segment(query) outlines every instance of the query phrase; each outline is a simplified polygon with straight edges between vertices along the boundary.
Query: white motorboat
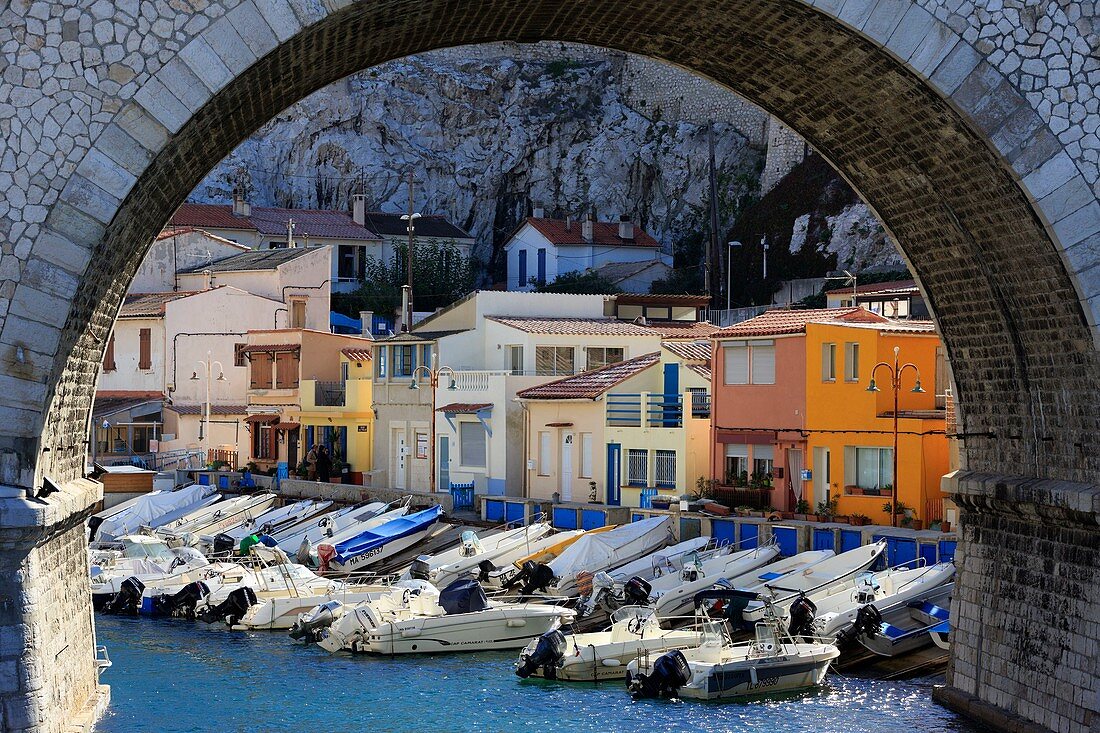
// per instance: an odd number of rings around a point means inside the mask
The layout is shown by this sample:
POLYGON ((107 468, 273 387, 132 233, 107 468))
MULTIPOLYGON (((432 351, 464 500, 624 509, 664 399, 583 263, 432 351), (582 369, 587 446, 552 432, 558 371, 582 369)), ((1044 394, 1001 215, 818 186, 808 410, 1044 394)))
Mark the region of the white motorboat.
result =
POLYGON ((524 648, 515 666, 515 672, 520 678, 537 677, 570 681, 595 681, 624 678, 628 662, 643 654, 657 654, 698 645, 701 640, 701 632, 689 630, 673 630, 662 628, 653 608, 630 606, 612 612, 610 629, 582 634, 565 634, 558 628, 534 639, 524 648))
POLYGON ((257 494, 259 495, 242 496, 212 505, 213 512, 178 527, 162 527, 156 532, 163 537, 170 546, 189 546, 199 543, 202 535, 214 535, 266 511, 273 505, 277 498, 276 494, 257 494))
POLYGON ((765 615, 768 605, 763 601, 764 597, 780 615, 786 615, 788 607, 799 597, 825 591, 830 588, 842 584, 870 568, 886 550, 885 540, 874 543, 856 548, 813 564, 800 572, 790 572, 762 583, 762 587, 753 588, 762 599, 749 602, 743 612, 744 620, 749 623, 760 621, 765 615))
POLYGON ((258 603, 249 608, 233 628, 255 630, 263 629, 274 630, 292 629, 299 621, 301 616, 310 612, 318 606, 325 605, 332 609, 350 607, 364 601, 372 600, 394 589, 391 579, 369 578, 357 579, 358 582, 340 582, 321 593, 310 592, 310 587, 299 589, 296 584, 290 594, 257 596, 258 603))
POLYGON ((331 651, 345 650, 382 654, 427 653, 498 650, 522 648, 533 635, 540 635, 573 619, 575 612, 565 607, 535 603, 491 603, 475 579, 460 579, 440 592, 428 584, 418 590, 409 588, 397 589, 375 600, 362 603, 344 614, 337 624, 323 631, 319 645, 331 651))
POLYGON ((426 565, 427 579, 438 588, 445 587, 463 575, 484 569, 485 579, 497 564, 509 564, 517 558, 530 554, 532 544, 543 537, 550 536, 554 530, 548 522, 541 522, 481 537, 471 530, 463 531, 459 546, 432 556, 417 559, 426 565))
POLYGON ((154 491, 129 501, 116 511, 110 510, 110 515, 96 514, 95 541, 99 542, 110 541, 120 536, 134 534, 143 527, 154 528, 162 524, 216 502, 221 497, 209 486, 193 485, 173 491, 154 491))
MULTIPOLYGON (((372 514, 361 520, 345 525, 342 530, 329 532, 330 528, 326 528, 320 540, 314 544, 309 544, 308 539, 303 539, 296 550, 297 559, 301 563, 316 567, 321 565, 318 549, 321 544, 335 545, 355 538, 370 530, 407 515, 409 510, 409 499, 400 506, 372 514)), ((286 549, 292 552, 296 551, 291 545, 287 544, 286 549)), ((394 505, 385 505, 386 509, 394 505)))
POLYGON ((560 596, 570 596, 591 591, 590 583, 596 572, 610 570, 647 555, 668 544, 672 536, 671 519, 667 516, 648 518, 604 532, 596 533, 586 533, 555 558, 545 564, 552 573, 552 592, 560 596))
MULTIPOLYGON (((702 643, 692 648, 668 652, 661 656, 643 655, 627 665, 627 688, 635 698, 668 697, 710 700, 765 695, 815 687, 823 681, 830 665, 841 653, 834 644, 817 640, 795 640, 774 613, 767 613, 755 626, 755 639, 741 643, 734 643, 724 622, 714 621, 704 624, 702 643)), ((711 600, 733 601, 742 590, 712 590, 699 594, 696 602, 711 600)))
POLYGON ((160 538, 147 535, 126 535, 108 543, 95 543, 89 549, 91 584, 93 604, 96 608, 102 608, 122 590, 122 585, 127 579, 136 578, 142 587, 192 571, 207 568, 208 562, 201 554, 189 548, 169 548, 160 538))
POLYGON ((728 582, 744 576, 774 561, 779 556, 779 548, 775 543, 745 550, 726 555, 720 555, 701 562, 687 564, 679 575, 659 578, 651 582, 651 598, 657 613, 661 618, 675 618, 690 614, 695 594, 723 580, 728 582))
POLYGON ((397 518, 374 527, 340 543, 324 542, 317 547, 322 571, 346 574, 364 569, 417 544, 430 532, 443 513, 442 507, 435 505, 425 510, 397 518))
POLYGON ((224 530, 221 534, 230 538, 236 543, 251 534, 261 533, 270 536, 281 530, 295 526, 327 511, 334 502, 327 500, 303 500, 277 508, 273 508, 236 526, 224 530))
MULTIPOLYGON (((607 575, 614 581, 622 583, 635 576, 648 581, 668 575, 678 575, 682 569, 685 556, 695 557, 707 551, 711 538, 706 535, 662 548, 654 552, 608 571, 607 575)), ((731 545, 725 545, 715 549, 707 555, 731 550, 731 545)))
POLYGON ((954 584, 950 583, 930 589, 918 598, 879 609, 875 603, 861 608, 853 625, 851 635, 868 650, 882 656, 899 656, 933 644, 932 630, 950 620, 950 602, 954 584))
POLYGON ((931 628, 929 632, 934 644, 939 648, 945 651, 950 651, 950 645, 951 629, 950 620, 948 619, 931 628))
POLYGON ((311 548, 324 539, 328 539, 359 522, 366 521, 383 513, 389 505, 381 502, 373 502, 340 509, 326 514, 318 518, 272 534, 279 546, 289 553, 295 553, 305 540, 311 548))
POLYGON ((548 561, 559 554, 586 532, 585 530, 567 530, 556 532, 531 541, 527 554, 522 555, 491 570, 488 574, 488 579, 482 582, 486 588, 506 588, 519 582, 518 578, 524 566, 529 562, 533 566, 540 562, 548 561))
POLYGON ((888 607, 920 597, 932 589, 950 582, 954 576, 955 570, 953 563, 941 563, 936 565, 915 568, 897 567, 873 573, 862 574, 848 581, 806 596, 817 608, 813 626, 815 636, 822 638, 835 638, 855 623, 859 609, 866 605, 874 603, 879 607, 888 607))

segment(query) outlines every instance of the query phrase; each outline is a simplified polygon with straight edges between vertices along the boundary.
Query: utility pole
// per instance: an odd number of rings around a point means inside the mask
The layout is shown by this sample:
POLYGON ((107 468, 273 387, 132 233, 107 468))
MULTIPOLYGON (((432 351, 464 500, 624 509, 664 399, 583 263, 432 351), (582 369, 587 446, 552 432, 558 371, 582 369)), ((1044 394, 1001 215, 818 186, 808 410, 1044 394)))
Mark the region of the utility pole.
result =
POLYGON ((707 295, 713 298, 714 294, 712 287, 714 280, 712 276, 717 249, 718 225, 718 211, 715 154, 714 127, 712 122, 708 129, 709 165, 710 230, 710 236, 708 240, 704 270, 704 288, 707 295))
POLYGON ((410 169, 408 176, 408 212, 400 218, 407 221, 408 242, 407 247, 407 283, 403 290, 403 318, 402 331, 411 332, 413 316, 413 263, 415 227, 415 220, 422 216, 414 210, 413 173, 410 169))

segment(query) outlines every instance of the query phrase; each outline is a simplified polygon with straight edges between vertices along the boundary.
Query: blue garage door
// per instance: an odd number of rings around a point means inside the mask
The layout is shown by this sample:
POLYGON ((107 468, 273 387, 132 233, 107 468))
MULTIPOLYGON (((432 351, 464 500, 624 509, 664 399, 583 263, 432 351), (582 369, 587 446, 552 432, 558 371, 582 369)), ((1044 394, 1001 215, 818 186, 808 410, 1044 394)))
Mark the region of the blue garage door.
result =
POLYGON ((606 522, 606 513, 599 510, 588 510, 586 509, 582 511, 582 529, 587 530, 593 529, 605 526, 606 522))
POLYGON ((506 521, 513 526, 522 526, 525 522, 525 506, 523 503, 511 502, 506 502, 506 521))
POLYGON ((890 536, 875 535, 874 540, 886 539, 887 545, 885 556, 887 566, 892 567, 907 564, 912 567, 917 557, 917 544, 915 540, 890 536))
POLYGON ((505 514, 504 502, 499 500, 485 500, 485 515, 487 521, 495 523, 503 523, 505 514))
POLYGON ((751 549, 757 547, 759 542, 759 525, 750 523, 744 523, 740 525, 740 543, 737 549, 751 549))
POLYGON ((776 539, 781 555, 785 557, 789 557, 797 554, 797 530, 792 527, 786 527, 774 526, 772 530, 773 535, 776 539))
POLYGON ((827 529, 813 528, 812 547, 813 550, 835 550, 835 531, 827 529))
POLYGON ((712 534, 715 541, 719 544, 727 544, 732 545, 735 541, 735 532, 736 526, 734 522, 729 520, 712 520, 712 534))
POLYGON ((841 530, 841 545, 840 552, 846 552, 857 548, 862 545, 862 532, 855 530, 841 530))
POLYGON ((553 513, 553 520, 552 524, 559 529, 577 529, 577 513, 575 509, 554 508, 553 513))
POLYGON ((937 559, 938 549, 936 543, 920 543, 918 549, 919 557, 923 559, 926 565, 930 566, 937 563, 937 559))
POLYGON ((953 562, 957 544, 955 540, 941 540, 939 543, 939 562, 953 562))

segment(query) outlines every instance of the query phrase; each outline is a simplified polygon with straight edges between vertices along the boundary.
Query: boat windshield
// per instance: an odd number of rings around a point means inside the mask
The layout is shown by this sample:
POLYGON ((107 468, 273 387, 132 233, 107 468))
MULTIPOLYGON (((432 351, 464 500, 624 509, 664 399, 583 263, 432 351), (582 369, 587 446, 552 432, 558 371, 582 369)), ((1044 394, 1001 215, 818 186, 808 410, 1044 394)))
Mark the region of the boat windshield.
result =
POLYGON ((724 621, 711 621, 703 624, 702 631, 702 646, 706 648, 719 648, 723 646, 727 637, 726 630, 726 625, 724 621))
POLYGON ((755 638, 757 650, 762 653, 772 653, 779 648, 779 644, 774 623, 762 622, 755 625, 755 638))
POLYGON ((155 560, 171 562, 175 557, 167 545, 158 540, 143 538, 139 540, 124 538, 122 542, 123 546, 123 556, 127 558, 150 558, 155 560))
POLYGON ((627 606, 615 610, 611 615, 612 624, 635 619, 639 619, 642 623, 654 616, 655 609, 646 607, 634 606, 627 606))

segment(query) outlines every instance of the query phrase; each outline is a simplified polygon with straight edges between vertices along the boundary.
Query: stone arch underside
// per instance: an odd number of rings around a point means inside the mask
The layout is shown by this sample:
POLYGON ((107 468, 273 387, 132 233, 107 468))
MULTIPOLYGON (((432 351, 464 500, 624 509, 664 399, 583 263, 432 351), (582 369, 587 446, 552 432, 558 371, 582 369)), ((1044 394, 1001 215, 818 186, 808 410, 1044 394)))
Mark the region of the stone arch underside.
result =
MULTIPOLYGON (((1044 562, 1059 562, 1058 546, 1086 547, 1085 567, 1097 556, 1097 490, 1088 486, 1100 470, 1100 373, 1094 309, 1100 304, 1100 282, 1080 274, 1097 262, 1092 190, 1084 219, 1049 202, 1054 191, 1080 178, 1074 163, 1032 105, 967 43, 909 0, 822 2, 820 11, 797 0, 722 2, 707 0, 560 3, 549 0, 492 0, 478 3, 437 0, 311 4, 265 0, 227 1, 238 9, 215 21, 186 48, 171 80, 159 75, 119 111, 94 145, 114 161, 128 161, 136 180, 115 177, 101 160, 70 180, 31 251, 50 261, 49 248, 88 247, 91 252, 43 379, 40 417, 0 431, 22 466, 4 474, 69 481, 82 472, 87 421, 102 349, 123 295, 152 237, 213 165, 278 111, 344 75, 392 59, 437 48, 495 41, 563 40, 603 46, 662 59, 714 80, 758 104, 799 132, 853 184, 899 242, 934 311, 953 365, 962 420, 964 466, 982 475, 959 487, 967 526, 954 680, 970 694, 1005 705, 1001 696, 1022 695, 1025 716, 1054 728, 1059 720, 1045 716, 1048 691, 1037 681, 1063 663, 1067 643, 1033 629, 1027 618, 1007 621, 993 644, 981 629, 1013 614, 1012 564, 1001 568, 1004 553, 1023 564, 1038 545, 1044 562), (1027 649, 1043 658, 1029 667, 1015 649, 1027 649), (867 9, 856 19, 844 13, 857 5, 867 9), (1056 522, 1071 525, 1073 537, 1062 534, 1056 522)), ((1073 591, 1059 588, 1027 599, 1037 614, 1052 612, 1073 591)), ((1079 723, 1093 713, 1075 699, 1071 681, 1065 717, 1079 723)), ((5 337, 6 360, 16 377, 22 364, 5 337)), ((3 331, 19 323, 17 291, 3 331)), ((1094 571, 1089 602, 1096 608, 1094 571)))

